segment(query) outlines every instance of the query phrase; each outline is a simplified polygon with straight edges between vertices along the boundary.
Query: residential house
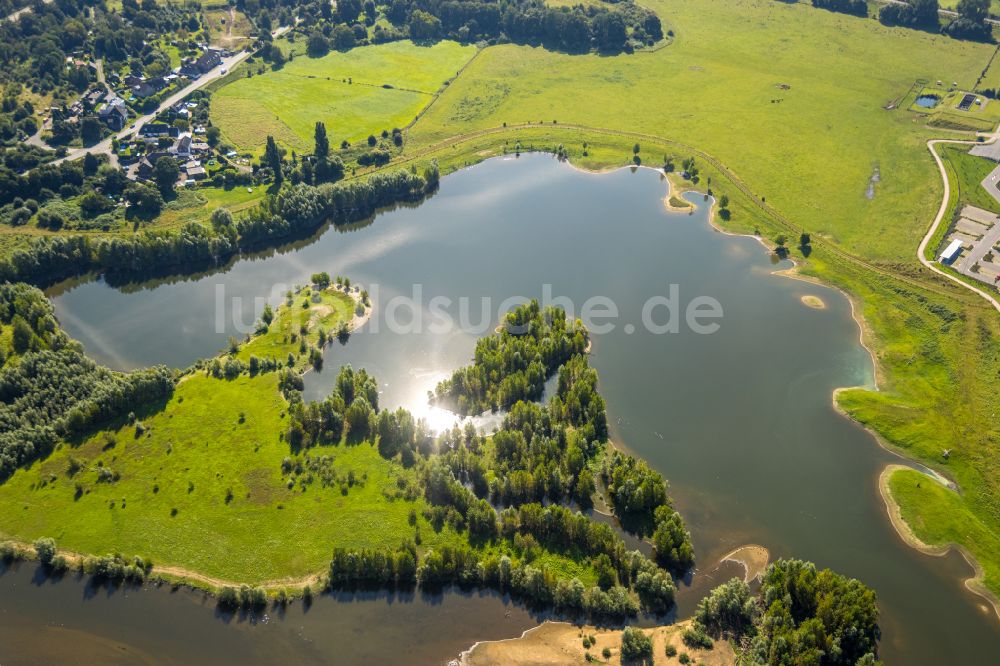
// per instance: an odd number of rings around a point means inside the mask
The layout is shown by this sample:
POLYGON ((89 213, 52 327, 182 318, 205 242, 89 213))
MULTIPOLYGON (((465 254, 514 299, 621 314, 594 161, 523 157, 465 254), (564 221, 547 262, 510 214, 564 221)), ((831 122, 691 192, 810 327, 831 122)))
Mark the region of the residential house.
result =
POLYGON ((165 87, 165 80, 161 77, 156 77, 142 81, 140 84, 131 87, 132 92, 137 98, 144 99, 156 94, 165 87))
POLYGON ((170 149, 170 152, 180 158, 188 159, 191 155, 192 136, 188 133, 181 133, 178 137, 170 149))
POLYGON ((166 123, 152 122, 142 126, 139 131, 139 135, 144 138, 152 138, 168 136, 174 138, 179 137, 179 130, 175 127, 166 124, 166 123))
POLYGON ((221 65, 222 61, 219 50, 214 49, 208 49, 197 59, 196 63, 198 68, 202 74, 206 73, 218 66, 221 65))
POLYGON ((107 100, 104 104, 98 111, 98 115, 113 131, 120 131, 125 127, 128 121, 128 110, 125 101, 115 95, 109 95, 107 100))

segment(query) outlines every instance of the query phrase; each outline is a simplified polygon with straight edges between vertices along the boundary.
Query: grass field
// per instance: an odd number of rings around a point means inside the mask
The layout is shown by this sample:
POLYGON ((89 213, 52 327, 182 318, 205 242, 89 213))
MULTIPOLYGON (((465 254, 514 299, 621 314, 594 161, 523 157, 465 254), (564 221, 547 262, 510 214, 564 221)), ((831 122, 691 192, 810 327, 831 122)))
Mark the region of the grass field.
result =
POLYGON ((234 187, 230 189, 207 187, 194 190, 179 190, 177 199, 169 204, 151 226, 158 229, 180 228, 189 223, 208 223, 212 212, 221 207, 229 209, 234 215, 253 206, 265 196, 265 189, 261 187, 250 188, 244 187, 234 187))
POLYGON ((915 188, 934 193, 941 186, 922 145, 930 132, 921 131, 923 118, 906 110, 884 111, 883 106, 907 93, 917 79, 958 81, 961 87, 971 87, 993 53, 991 46, 957 41, 919 31, 887 28, 877 22, 815 9, 807 5, 763 1, 681 0, 669 3, 647 3, 677 26, 676 42, 661 51, 614 57, 564 55, 539 48, 501 46, 484 50, 409 132, 411 146, 431 144, 467 130, 526 122, 567 123, 651 133, 683 141, 715 155, 778 209, 845 247, 875 259, 908 260, 934 210, 934 196, 913 197, 915 188), (875 164, 882 170, 882 182, 874 199, 864 197, 875 164), (601 102, 581 105, 582 97, 601 102))
POLYGON ((988 159, 968 154, 969 146, 952 146, 944 145, 938 149, 948 169, 954 174, 959 193, 958 199, 956 203, 956 208, 969 204, 988 210, 1000 212, 1000 203, 987 192, 981 183, 986 176, 996 168, 997 164, 988 159))
POLYGON ((205 19, 209 27, 212 45, 236 51, 243 48, 252 41, 252 35, 255 28, 243 13, 232 8, 221 6, 206 8, 204 12, 205 19))
MULTIPOLYGON (((252 355, 262 359, 269 358, 284 362, 290 353, 299 357, 300 340, 304 338, 308 346, 316 346, 322 328, 330 338, 334 337, 341 322, 349 322, 354 315, 355 303, 352 297, 340 291, 330 289, 314 291, 320 301, 312 301, 313 289, 294 295, 292 307, 281 308, 279 316, 272 323, 266 333, 256 336, 240 347, 236 357, 248 362, 252 355), (304 327, 307 331, 303 336, 301 332, 304 327)), ((299 367, 305 367, 305 360, 300 358, 299 367)))
MULTIPOLYGON (((136 436, 135 427, 125 424, 119 429, 95 436, 78 447, 65 446, 42 463, 17 474, 0 488, 0 530, 7 535, 29 540, 43 534, 54 537, 63 548, 88 553, 118 552, 148 556, 159 565, 180 566, 210 576, 236 581, 257 582, 316 572, 328 564, 333 547, 398 546, 402 534, 414 534, 406 522, 410 508, 422 509, 423 503, 389 499, 398 479, 411 473, 383 459, 371 444, 316 448, 312 456, 332 456, 339 476, 353 472, 359 481, 343 496, 338 487, 323 488, 320 483, 289 489, 280 468, 290 449, 280 438, 286 404, 277 388, 277 373, 226 381, 198 375, 183 381, 164 410, 141 417, 148 434, 136 436), (115 483, 101 483, 97 479, 101 465, 121 475, 115 483), (67 470, 72 458, 83 468, 71 478, 67 470)), ((423 527, 424 544, 432 545, 450 536, 445 531, 439 536, 426 523, 423 527)))
POLYGON ((335 52, 317 60, 300 55, 277 71, 235 81, 219 89, 212 98, 212 121, 222 129, 224 140, 241 150, 261 152, 269 134, 286 147, 302 152, 312 150, 315 122, 324 121, 334 146, 346 139, 353 142, 388 129, 406 127, 437 92, 475 54, 475 48, 448 42, 427 46, 419 46, 409 41, 358 48, 345 53, 335 52))
POLYGON ((893 497, 901 506, 902 515, 917 537, 927 545, 944 547, 957 543, 963 544, 983 566, 984 579, 988 588, 995 590, 1000 588, 1000 538, 975 515, 970 512, 957 494, 930 480, 924 475, 914 470, 902 470, 894 473, 888 484, 893 497))

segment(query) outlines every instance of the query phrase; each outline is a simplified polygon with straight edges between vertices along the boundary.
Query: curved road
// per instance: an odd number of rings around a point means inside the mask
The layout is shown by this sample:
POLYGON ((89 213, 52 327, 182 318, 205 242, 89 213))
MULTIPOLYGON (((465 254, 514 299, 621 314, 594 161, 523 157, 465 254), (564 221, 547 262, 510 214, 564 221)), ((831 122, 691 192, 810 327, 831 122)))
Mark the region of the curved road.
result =
MULTIPOLYGON (((932 238, 938 229, 947 212, 951 194, 949 178, 942 160, 934 147, 939 144, 960 144, 970 145, 977 142, 962 140, 935 139, 927 141, 927 145, 938 167, 944 186, 944 193, 938 212, 926 234, 919 245, 917 252, 917 258, 925 267, 946 278, 976 293, 993 305, 996 310, 1000 313, 1000 302, 995 297, 948 272, 943 270, 925 257, 925 252, 932 238)), ((993 142, 1000 140, 1000 129, 990 136, 993 142)))

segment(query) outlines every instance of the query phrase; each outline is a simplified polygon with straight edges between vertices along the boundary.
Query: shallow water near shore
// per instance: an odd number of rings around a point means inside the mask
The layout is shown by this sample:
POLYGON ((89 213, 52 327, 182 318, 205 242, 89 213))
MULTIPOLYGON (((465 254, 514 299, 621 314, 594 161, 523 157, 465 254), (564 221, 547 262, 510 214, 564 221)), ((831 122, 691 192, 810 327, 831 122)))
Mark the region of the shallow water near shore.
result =
MULTIPOLYGON (((699 567, 689 588, 681 582, 679 614, 688 615, 706 589, 719 582, 714 562, 740 544, 755 543, 769 547, 772 557, 799 557, 861 579, 879 593, 883 634, 881 652, 887 664, 988 663, 1000 652, 1000 624, 961 583, 971 570, 958 555, 934 559, 906 547, 893 532, 877 489, 878 472, 896 457, 882 450, 868 433, 833 410, 830 393, 837 387, 872 383, 871 358, 860 345, 847 298, 834 290, 770 274, 776 267, 756 240, 719 234, 706 223, 707 204, 690 214, 665 211, 666 182, 653 170, 623 170, 601 175, 584 174, 543 155, 489 161, 443 179, 441 191, 421 206, 381 213, 372 225, 345 233, 327 229, 318 239, 266 257, 238 262, 224 272, 146 289, 115 290, 100 280, 63 286, 52 291, 60 322, 98 359, 120 369, 163 362, 181 368, 220 349, 237 329, 233 317, 250 325, 267 299, 276 304, 284 291, 273 286, 303 283, 316 270, 345 275, 372 291, 375 310, 370 324, 327 352, 324 371, 306 375, 306 398, 319 398, 329 391, 339 365, 367 368, 380 382, 382 406, 426 411, 426 391, 470 359, 477 338, 495 327, 503 300, 513 296, 543 298, 546 289, 580 309, 590 296, 607 296, 620 312, 613 331, 594 336, 591 362, 598 370, 615 442, 663 471, 693 535, 699 567), (668 295, 675 284, 681 309, 700 295, 714 298, 724 310, 717 333, 700 336, 683 325, 678 333, 654 334, 641 325, 641 311, 648 298, 668 295), (430 331, 431 297, 468 298, 475 330, 430 331), (419 284, 422 308, 396 308, 397 321, 424 318, 419 331, 393 333, 386 317, 396 296, 413 294, 419 284), (826 309, 806 308, 800 298, 818 295, 826 309)), ((166 661, 184 658, 156 623, 115 625, 135 594, 64 604, 52 588, 80 597, 82 585, 69 581, 39 588, 20 583, 21 572, 0 576, 0 605, 8 614, 18 607, 18 635, 47 631, 52 616, 68 628, 103 629, 125 644, 157 644, 156 655, 166 661)), ((354 641, 378 643, 389 632, 405 632, 400 622, 424 622, 427 651, 411 655, 421 661, 444 661, 458 654, 452 643, 519 635, 523 628, 495 622, 503 606, 497 599, 459 596, 464 622, 449 641, 434 642, 445 620, 413 603, 403 615, 382 600, 329 603, 329 620, 354 641)), ((235 626, 198 609, 182 622, 197 624, 196 642, 229 641, 235 626)), ((136 613, 177 611, 175 596, 162 590, 145 592, 136 613)), ((31 660, 30 641, 8 642, 0 638, 0 663, 31 660)), ((245 641, 263 642, 275 623, 295 631, 288 617, 260 625, 236 625, 245 641)), ((281 644, 285 655, 313 661, 317 654, 292 642, 281 644)), ((689 201, 704 205, 703 196, 688 194, 689 201)), ((528 615, 517 607, 512 613, 530 623, 528 615)))

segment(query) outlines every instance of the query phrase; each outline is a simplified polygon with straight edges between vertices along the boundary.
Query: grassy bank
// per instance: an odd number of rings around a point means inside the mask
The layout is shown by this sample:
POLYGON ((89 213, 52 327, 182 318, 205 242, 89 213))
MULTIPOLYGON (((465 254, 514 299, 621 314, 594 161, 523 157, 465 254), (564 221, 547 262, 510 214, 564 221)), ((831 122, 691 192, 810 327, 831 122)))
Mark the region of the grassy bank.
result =
POLYGON ((893 472, 886 483, 892 499, 898 504, 901 516, 912 534, 921 544, 910 544, 922 549, 929 547, 931 551, 946 552, 952 545, 959 544, 980 564, 977 577, 970 582, 970 588, 979 589, 984 586, 993 593, 992 598, 996 612, 1000 615, 1000 606, 996 605, 998 582, 1000 578, 1000 538, 978 517, 972 513, 956 493, 929 479, 926 475, 911 469, 901 469, 893 472))

